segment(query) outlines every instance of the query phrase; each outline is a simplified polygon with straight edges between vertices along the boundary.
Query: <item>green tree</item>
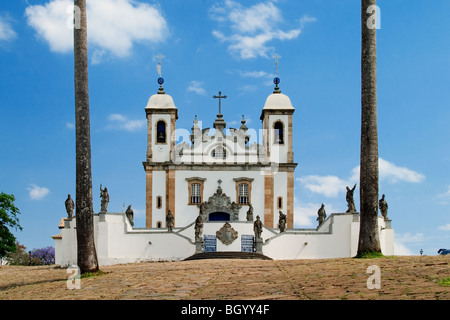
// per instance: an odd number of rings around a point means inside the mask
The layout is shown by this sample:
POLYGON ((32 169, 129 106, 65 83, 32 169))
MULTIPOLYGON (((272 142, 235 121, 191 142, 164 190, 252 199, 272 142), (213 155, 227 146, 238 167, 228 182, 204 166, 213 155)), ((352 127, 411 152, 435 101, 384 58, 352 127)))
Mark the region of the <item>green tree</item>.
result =
POLYGON ((12 195, 1 192, 0 195, 0 258, 5 257, 9 254, 16 251, 16 238, 12 233, 10 229, 12 228, 22 230, 22 228, 19 223, 19 219, 18 216, 20 213, 19 209, 14 205, 15 197, 12 195))

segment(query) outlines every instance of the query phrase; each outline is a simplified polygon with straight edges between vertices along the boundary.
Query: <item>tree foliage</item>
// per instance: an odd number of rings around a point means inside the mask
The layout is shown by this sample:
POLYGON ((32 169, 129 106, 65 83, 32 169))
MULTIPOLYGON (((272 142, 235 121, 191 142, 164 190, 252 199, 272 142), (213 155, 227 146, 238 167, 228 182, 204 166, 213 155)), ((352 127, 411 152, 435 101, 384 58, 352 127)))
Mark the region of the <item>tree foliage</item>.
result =
POLYGON ((29 265, 29 256, 27 252, 26 251, 26 247, 18 242, 16 242, 14 251, 9 253, 6 259, 7 262, 11 265, 29 265))
POLYGON ((19 223, 19 219, 18 216, 20 213, 19 209, 14 205, 15 197, 12 195, 1 192, 0 195, 0 257, 6 257, 10 252, 15 252, 16 248, 16 238, 12 233, 10 229, 12 228, 22 230, 22 228, 19 223))

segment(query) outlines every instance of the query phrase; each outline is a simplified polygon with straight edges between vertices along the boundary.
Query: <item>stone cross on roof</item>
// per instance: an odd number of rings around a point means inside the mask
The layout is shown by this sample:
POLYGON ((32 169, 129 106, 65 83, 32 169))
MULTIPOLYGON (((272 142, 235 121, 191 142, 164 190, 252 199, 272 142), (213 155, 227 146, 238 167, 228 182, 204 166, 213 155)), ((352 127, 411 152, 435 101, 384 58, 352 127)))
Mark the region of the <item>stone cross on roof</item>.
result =
POLYGON ((221 99, 226 99, 227 97, 226 95, 224 96, 223 97, 221 91, 219 91, 219 95, 218 96, 214 95, 213 98, 215 99, 219 99, 219 114, 221 114, 221 99))

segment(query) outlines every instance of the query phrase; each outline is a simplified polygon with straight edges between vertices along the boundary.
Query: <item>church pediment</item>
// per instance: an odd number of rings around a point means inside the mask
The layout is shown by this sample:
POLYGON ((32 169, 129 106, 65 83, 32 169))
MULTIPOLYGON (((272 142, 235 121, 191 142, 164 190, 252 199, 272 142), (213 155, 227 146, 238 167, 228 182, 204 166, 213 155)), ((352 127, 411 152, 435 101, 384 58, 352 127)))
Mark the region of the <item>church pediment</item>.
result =
POLYGON ((199 205, 200 213, 202 217, 203 221, 211 221, 214 219, 210 219, 210 215, 219 213, 228 214, 230 221, 234 221, 238 220, 240 206, 234 202, 232 202, 230 198, 226 194, 222 192, 220 185, 219 186, 215 194, 214 194, 206 201, 199 205))

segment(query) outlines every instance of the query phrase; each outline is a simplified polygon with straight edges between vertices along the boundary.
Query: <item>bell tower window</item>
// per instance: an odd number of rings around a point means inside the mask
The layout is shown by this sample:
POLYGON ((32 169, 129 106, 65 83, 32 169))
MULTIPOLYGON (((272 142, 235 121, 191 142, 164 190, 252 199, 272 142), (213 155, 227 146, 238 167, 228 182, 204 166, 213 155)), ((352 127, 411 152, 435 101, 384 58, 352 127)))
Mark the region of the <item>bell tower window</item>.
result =
POLYGON ((166 143, 166 123, 163 121, 161 120, 157 122, 156 130, 157 128, 156 141, 158 143, 166 143))
POLYGON ((284 144, 284 136, 283 123, 280 121, 278 121, 274 123, 274 144, 284 144))

